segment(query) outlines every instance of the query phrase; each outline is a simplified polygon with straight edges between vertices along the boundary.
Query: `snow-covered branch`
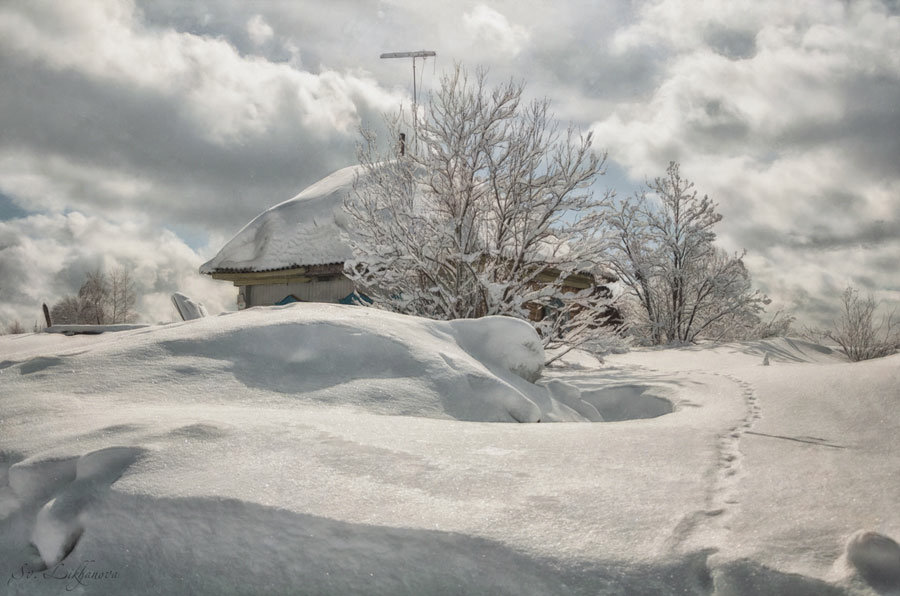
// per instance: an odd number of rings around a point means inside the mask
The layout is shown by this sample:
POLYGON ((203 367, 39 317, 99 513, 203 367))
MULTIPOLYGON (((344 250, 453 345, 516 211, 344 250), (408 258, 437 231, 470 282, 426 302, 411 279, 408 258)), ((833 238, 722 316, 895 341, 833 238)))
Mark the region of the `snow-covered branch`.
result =
MULTIPOLYGON (((510 81, 489 90, 484 72, 471 76, 458 65, 430 98, 404 155, 398 155, 393 146, 385 152, 372 132, 364 132, 358 155, 363 171, 352 197, 345 204, 354 231, 348 239, 355 255, 346 265, 346 273, 375 304, 396 311, 442 319, 472 318, 500 314, 539 320, 536 325, 548 347, 561 342, 572 346, 602 332, 601 326, 611 316, 610 298, 599 273, 607 243, 601 226, 610 195, 594 196, 590 185, 602 174, 605 158, 592 150, 593 137, 568 129, 562 134, 550 114, 548 101, 524 102, 522 84, 510 81)), ((387 118, 392 139, 409 128, 402 118, 387 118)))

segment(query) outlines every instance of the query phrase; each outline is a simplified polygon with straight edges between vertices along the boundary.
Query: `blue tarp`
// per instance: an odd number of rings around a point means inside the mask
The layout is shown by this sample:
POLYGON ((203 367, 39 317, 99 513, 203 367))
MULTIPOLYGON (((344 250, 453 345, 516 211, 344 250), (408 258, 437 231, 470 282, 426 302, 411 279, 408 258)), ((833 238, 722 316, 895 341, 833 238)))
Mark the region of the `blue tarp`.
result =
POLYGON ((284 305, 296 302, 300 302, 302 301, 292 294, 283 298, 279 301, 274 304, 277 305, 284 305))
POLYGON ((363 294, 359 294, 355 292, 352 292, 346 296, 338 301, 340 304, 351 305, 371 305, 373 302, 369 297, 363 294))

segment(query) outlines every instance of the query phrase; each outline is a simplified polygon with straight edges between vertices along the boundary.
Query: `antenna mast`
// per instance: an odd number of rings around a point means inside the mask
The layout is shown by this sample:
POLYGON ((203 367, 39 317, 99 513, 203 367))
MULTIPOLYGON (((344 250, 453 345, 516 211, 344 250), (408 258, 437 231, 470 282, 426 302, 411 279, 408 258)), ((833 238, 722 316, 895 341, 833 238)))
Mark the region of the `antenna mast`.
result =
POLYGON ((416 58, 422 58, 424 64, 424 59, 428 57, 433 57, 437 54, 433 51, 420 50, 420 51, 382 53, 380 59, 402 58, 412 58, 413 100, 413 114, 414 140, 417 141, 417 95, 416 72, 416 58))

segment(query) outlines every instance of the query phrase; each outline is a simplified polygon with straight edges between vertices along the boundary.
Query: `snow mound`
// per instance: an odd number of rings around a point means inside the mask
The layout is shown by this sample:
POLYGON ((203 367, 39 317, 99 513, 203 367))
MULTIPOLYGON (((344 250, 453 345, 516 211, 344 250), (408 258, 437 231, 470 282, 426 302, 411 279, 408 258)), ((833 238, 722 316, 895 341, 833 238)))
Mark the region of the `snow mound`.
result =
MULTIPOLYGON (((166 392, 166 399, 189 400, 215 386, 224 400, 280 400, 340 407, 348 406, 379 414, 490 422, 584 421, 588 419, 549 394, 546 389, 533 383, 541 374, 544 352, 535 330, 526 322, 501 316, 469 321, 435 321, 362 307, 314 303, 297 303, 279 307, 264 307, 162 327, 125 337, 112 346, 65 358, 69 389, 95 393, 100 386, 120 394, 135 390, 148 378, 160 379, 160 384, 178 389, 166 392), (107 364, 116 361, 115 372, 107 364)), ((43 357, 18 364, 21 374, 63 364, 60 358, 48 361, 43 357)))
POLYGON ((295 197, 272 207, 261 213, 236 234, 214 257, 199 268, 201 273, 209 274, 217 270, 260 271, 288 268, 301 265, 318 265, 342 262, 352 257, 352 250, 341 238, 347 224, 342 205, 357 179, 363 172, 360 166, 350 166, 337 171, 308 187, 295 197))
POLYGON ((890 537, 874 532, 860 530, 850 537, 846 546, 846 556, 847 560, 859 574, 863 578, 871 585, 881 590, 887 590, 891 589, 900 591, 900 545, 890 537))
POLYGON ((290 594, 573 594, 865 596, 897 594, 897 530, 900 355, 855 364, 840 361, 759 366, 762 356, 738 351, 736 343, 611 355, 601 370, 555 370, 543 387, 525 380, 539 353, 517 342, 534 340, 518 323, 489 320, 483 324, 520 339, 488 345, 475 331, 479 322, 434 322, 359 308, 303 303, 97 336, 36 333, 0 339, 0 594, 290 594), (668 397, 678 408, 671 416, 609 424, 486 424, 457 422, 463 414, 501 419, 585 419, 595 415, 586 405, 621 398, 668 397), (861 533, 848 543, 850 533, 873 525, 886 535, 861 533))
POLYGON ((502 368, 532 383, 536 381, 541 375, 545 358, 542 343, 536 334, 534 328, 527 322, 509 317, 491 316, 479 319, 457 320, 449 323, 455 331, 459 345, 475 358, 502 368))

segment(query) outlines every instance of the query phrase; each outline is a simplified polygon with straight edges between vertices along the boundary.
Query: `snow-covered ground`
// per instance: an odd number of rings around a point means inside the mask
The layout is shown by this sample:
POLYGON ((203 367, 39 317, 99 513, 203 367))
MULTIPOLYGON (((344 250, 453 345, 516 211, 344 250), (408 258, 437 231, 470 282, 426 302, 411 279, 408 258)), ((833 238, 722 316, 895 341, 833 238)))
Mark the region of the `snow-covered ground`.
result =
POLYGON ((0 337, 0 594, 35 594, 268 594, 891 594, 900 587, 900 489, 900 355, 852 365, 823 347, 787 339, 667 350, 640 350, 607 358, 602 366, 584 356, 535 380, 543 356, 527 325, 508 319, 439 323, 355 307, 295 304, 103 335, 32 334, 0 337))

